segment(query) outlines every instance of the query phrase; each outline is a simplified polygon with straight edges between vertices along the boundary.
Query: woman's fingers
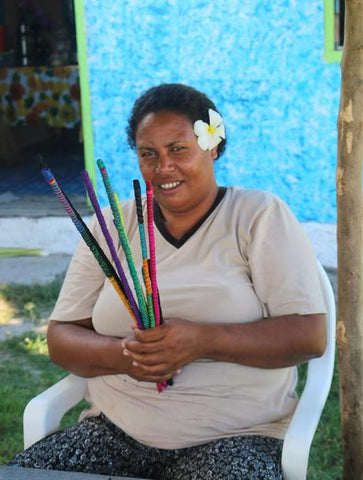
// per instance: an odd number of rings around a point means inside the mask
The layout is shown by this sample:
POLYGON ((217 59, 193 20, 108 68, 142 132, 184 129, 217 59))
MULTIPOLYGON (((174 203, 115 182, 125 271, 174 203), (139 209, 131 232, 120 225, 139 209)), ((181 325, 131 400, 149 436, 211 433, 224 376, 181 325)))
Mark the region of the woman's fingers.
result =
POLYGON ((183 362, 178 361, 179 357, 169 353, 165 353, 161 352, 147 355, 143 354, 138 354, 132 353, 126 349, 123 349, 122 354, 128 358, 129 358, 131 366, 138 367, 143 373, 152 375, 156 374, 159 375, 163 375, 166 373, 171 373, 172 375, 180 371, 180 367, 184 365, 183 362))
POLYGON ((161 365, 150 367, 146 367, 136 364, 138 365, 132 365, 130 369, 129 375, 139 381, 155 382, 157 383, 169 380, 179 374, 181 371, 180 369, 168 370, 166 366, 161 365))
POLYGON ((134 329, 134 335, 136 340, 142 343, 148 343, 160 341, 161 339, 165 337, 166 333, 166 326, 165 324, 160 326, 143 330, 138 329, 134 329))
POLYGON ((164 363, 165 359, 165 355, 161 352, 155 352, 149 353, 143 352, 139 353, 131 351, 126 347, 122 349, 122 354, 127 357, 130 357, 130 360, 136 364, 141 364, 147 366, 157 365, 164 363))

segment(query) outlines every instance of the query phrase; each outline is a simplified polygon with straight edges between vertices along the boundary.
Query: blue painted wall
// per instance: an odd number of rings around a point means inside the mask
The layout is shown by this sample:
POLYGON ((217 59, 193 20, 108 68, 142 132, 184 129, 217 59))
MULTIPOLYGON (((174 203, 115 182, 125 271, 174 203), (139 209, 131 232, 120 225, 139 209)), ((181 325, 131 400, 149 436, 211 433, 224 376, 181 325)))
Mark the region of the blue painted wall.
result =
MULTIPOLYGON (((207 93, 215 102, 225 119, 228 137, 227 150, 215 165, 219 184, 261 188, 277 194, 287 202, 301 221, 335 222, 336 121, 338 112, 340 77, 339 65, 323 63, 324 31, 323 0, 254 0, 215 2, 204 0, 86 0, 85 5, 95 156, 105 160, 115 188, 122 199, 132 195, 132 179, 138 176, 136 157, 126 143, 125 128, 132 104, 142 91, 156 84, 164 82, 180 82, 189 84, 207 93)), ((103 186, 98 178, 99 193, 103 204, 107 204, 103 186)))

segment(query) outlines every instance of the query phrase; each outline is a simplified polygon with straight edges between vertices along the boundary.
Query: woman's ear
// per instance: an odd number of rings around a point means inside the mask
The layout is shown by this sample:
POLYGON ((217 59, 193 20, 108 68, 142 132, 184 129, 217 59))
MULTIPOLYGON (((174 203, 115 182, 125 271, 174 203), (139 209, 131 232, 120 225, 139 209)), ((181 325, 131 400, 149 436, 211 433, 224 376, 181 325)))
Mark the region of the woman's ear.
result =
POLYGON ((211 157, 213 161, 217 159, 218 157, 218 151, 217 146, 215 147, 210 151, 211 153, 211 157))

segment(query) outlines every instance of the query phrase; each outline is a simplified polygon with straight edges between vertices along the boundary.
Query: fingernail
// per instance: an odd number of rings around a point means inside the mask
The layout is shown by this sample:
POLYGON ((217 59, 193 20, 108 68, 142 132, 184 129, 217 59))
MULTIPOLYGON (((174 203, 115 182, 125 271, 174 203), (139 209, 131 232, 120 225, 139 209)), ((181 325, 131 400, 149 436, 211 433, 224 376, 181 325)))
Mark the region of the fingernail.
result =
POLYGON ((123 349, 123 352, 122 352, 124 356, 129 356, 129 353, 127 349, 123 349))
POLYGON ((176 372, 176 374, 180 374, 182 370, 180 369, 179 368, 176 372))
POLYGON ((134 366, 138 366, 138 363, 135 361, 133 361, 132 364, 134 366))

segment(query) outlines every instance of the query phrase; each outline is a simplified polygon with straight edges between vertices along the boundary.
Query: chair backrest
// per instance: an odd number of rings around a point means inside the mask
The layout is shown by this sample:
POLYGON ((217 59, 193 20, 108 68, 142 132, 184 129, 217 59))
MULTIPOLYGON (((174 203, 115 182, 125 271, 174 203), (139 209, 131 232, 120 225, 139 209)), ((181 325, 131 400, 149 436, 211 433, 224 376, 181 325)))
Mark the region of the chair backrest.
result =
POLYGON ((323 267, 318 263, 319 276, 327 312, 326 317, 327 345, 324 353, 321 357, 309 360, 306 382, 298 404, 286 434, 283 447, 282 458, 282 464, 284 480, 305 480, 307 470, 310 447, 323 409, 330 390, 334 370, 336 325, 336 313, 334 293, 329 279, 323 267))

